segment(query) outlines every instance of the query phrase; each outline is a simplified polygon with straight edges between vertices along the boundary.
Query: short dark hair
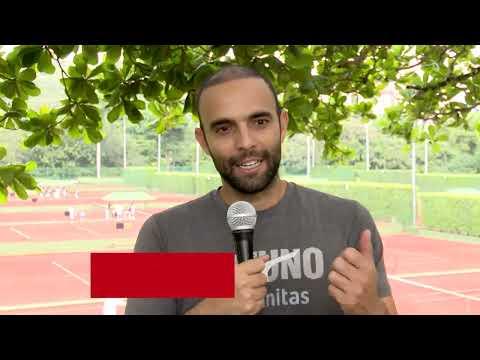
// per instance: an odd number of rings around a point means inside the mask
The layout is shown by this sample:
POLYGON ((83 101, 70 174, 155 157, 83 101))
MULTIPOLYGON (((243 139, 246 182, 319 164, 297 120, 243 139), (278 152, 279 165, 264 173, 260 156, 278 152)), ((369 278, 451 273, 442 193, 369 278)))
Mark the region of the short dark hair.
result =
POLYGON ((279 117, 282 111, 277 97, 277 93, 270 79, 263 75, 253 68, 237 65, 226 65, 216 72, 210 75, 204 80, 199 88, 195 92, 195 111, 198 115, 200 120, 200 126, 202 127, 199 108, 200 100, 202 94, 204 90, 215 85, 221 84, 233 80, 251 78, 258 78, 263 80, 269 88, 274 98, 276 107, 277 114, 279 117))

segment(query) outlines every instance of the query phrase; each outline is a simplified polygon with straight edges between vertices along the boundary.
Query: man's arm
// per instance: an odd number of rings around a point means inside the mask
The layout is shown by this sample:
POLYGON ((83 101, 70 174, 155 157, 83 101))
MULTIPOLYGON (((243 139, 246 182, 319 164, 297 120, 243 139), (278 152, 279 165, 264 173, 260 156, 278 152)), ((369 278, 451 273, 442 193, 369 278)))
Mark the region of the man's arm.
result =
POLYGON ((329 276, 329 293, 341 306, 345 314, 397 314, 396 308, 388 281, 384 261, 382 240, 374 221, 367 209, 356 203, 356 214, 352 226, 351 236, 349 240, 350 246, 343 251, 334 261, 329 276))
POLYGON ((388 315, 398 315, 398 312, 396 308, 395 302, 392 295, 380 299, 385 304, 386 310, 388 315))

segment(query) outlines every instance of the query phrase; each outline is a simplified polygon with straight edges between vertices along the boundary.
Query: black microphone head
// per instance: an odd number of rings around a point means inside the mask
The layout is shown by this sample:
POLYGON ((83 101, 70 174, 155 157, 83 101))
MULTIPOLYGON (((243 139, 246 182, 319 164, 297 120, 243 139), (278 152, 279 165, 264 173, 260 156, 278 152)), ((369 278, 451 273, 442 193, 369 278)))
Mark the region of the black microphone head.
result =
POLYGON ((227 212, 227 221, 232 231, 243 230, 253 230, 255 226, 257 217, 255 208, 249 202, 243 201, 238 201, 230 205, 227 212))

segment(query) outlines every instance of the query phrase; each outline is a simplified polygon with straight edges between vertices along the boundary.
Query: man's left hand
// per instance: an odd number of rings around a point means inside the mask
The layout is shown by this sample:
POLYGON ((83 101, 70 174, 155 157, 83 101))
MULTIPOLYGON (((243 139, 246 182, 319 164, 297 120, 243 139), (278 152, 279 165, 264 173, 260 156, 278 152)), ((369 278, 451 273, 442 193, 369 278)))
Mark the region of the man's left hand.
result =
POLYGON ((329 283, 328 290, 329 294, 338 302, 345 314, 386 314, 386 307, 378 296, 377 287, 377 283, 378 277, 375 265, 370 230, 364 230, 361 235, 359 243, 359 250, 352 248, 345 249, 340 256, 335 259, 332 265, 332 269, 328 276, 329 283))

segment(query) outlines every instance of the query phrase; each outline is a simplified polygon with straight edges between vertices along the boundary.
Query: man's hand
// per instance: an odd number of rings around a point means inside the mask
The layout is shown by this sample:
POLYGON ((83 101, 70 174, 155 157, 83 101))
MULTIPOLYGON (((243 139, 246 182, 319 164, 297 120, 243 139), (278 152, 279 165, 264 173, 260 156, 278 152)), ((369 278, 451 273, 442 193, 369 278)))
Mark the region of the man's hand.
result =
POLYGON ((262 272, 270 256, 266 255, 255 259, 245 261, 235 266, 235 297, 226 299, 205 299, 187 312, 186 315, 220 314, 227 315, 254 315, 261 311, 265 306, 265 297, 267 293, 267 278, 262 272))
POLYGON ((340 256, 335 259, 328 277, 329 283, 328 292, 340 305, 345 314, 386 314, 386 307, 379 297, 377 290, 377 281, 378 277, 375 265, 370 230, 365 230, 361 235, 359 243, 359 250, 352 248, 345 249, 340 256))

